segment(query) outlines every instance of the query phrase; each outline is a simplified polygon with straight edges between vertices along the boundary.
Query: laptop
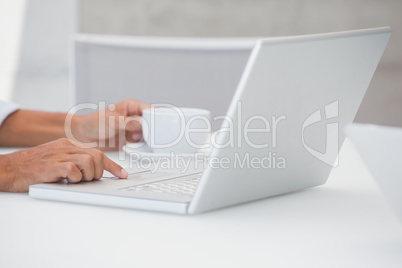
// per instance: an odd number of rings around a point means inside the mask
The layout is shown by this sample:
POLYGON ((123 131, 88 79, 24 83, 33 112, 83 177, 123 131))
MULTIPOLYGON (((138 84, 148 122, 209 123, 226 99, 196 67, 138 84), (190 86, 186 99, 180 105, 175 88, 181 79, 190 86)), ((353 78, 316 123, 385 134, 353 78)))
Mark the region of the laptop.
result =
POLYGON ((140 168, 125 180, 105 178, 98 181, 70 184, 65 182, 30 185, 29 195, 34 198, 107 206, 182 214, 194 214, 304 189, 324 184, 332 168, 336 166, 338 153, 345 137, 341 129, 353 120, 390 37, 391 28, 380 28, 331 33, 262 39, 257 41, 250 55, 228 110, 217 135, 213 134, 219 146, 213 146, 207 160, 202 160, 203 166, 195 160, 193 168, 183 171, 166 169, 155 172, 140 168))
POLYGON ((401 163, 402 143, 402 128, 364 124, 352 124, 345 127, 345 132, 352 142, 380 189, 391 204, 400 220, 402 221, 402 167, 401 163))

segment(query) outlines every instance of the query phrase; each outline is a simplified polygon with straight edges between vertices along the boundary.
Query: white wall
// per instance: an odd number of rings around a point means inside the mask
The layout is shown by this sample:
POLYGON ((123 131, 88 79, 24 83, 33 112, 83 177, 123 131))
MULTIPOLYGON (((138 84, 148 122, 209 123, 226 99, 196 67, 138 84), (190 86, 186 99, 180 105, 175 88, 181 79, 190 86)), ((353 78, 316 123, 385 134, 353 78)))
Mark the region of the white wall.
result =
POLYGON ((402 52, 402 1, 396 0, 342 0, 332 1, 310 0, 80 0, 80 31, 90 33, 141 35, 184 36, 268 36, 301 34, 345 30, 374 27, 389 25, 393 28, 393 35, 357 116, 356 121, 396 125, 402 126, 402 52))
POLYGON ((26 0, 13 0, 15 1, 0 0, 0 38, 1 42, 0 47, 0 99, 2 100, 11 101, 12 89, 14 86, 14 79, 18 66, 20 43, 24 19, 26 0))
MULTIPOLYGON (((12 61, 7 62, 8 68, 14 69, 13 81, 8 85, 3 85, 2 90, 12 91, 9 97, 13 101, 19 103, 23 108, 59 111, 65 111, 68 107, 67 97, 68 85, 68 41, 71 34, 77 31, 77 4, 76 0, 19 0, 15 1, 24 3, 24 8, 15 8, 15 12, 11 16, 15 19, 7 25, 9 33, 1 31, 7 38, 12 36, 14 41, 13 46, 5 49, 5 53, 15 53, 18 57, 13 57, 12 61), (13 38, 18 33, 18 38, 13 38), (16 21, 18 16, 20 16, 18 22, 16 21)), ((7 1, 1 0, 3 4, 8 9, 14 5, 12 1, 7 1)))
POLYGON ((402 46, 402 20, 400 14, 402 10, 402 1, 396 0, 341 0, 333 1, 311 0, 80 0, 80 30, 84 32, 141 35, 186 36, 265 36, 288 35, 334 31, 374 27, 389 25, 394 27, 394 35, 389 53, 385 55, 388 61, 402 61, 402 54, 397 49, 402 46))

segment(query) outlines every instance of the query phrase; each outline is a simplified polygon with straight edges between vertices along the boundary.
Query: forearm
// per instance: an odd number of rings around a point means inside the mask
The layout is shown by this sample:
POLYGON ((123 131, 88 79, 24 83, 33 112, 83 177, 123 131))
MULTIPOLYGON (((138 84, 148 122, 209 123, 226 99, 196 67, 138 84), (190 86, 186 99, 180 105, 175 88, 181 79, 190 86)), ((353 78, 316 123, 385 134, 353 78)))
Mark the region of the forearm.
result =
POLYGON ((69 116, 65 113, 53 113, 37 111, 18 110, 7 117, 0 126, 0 146, 27 147, 31 147, 61 138, 65 137, 69 139, 83 143, 90 147, 98 145, 101 150, 118 149, 125 143, 126 139, 131 142, 136 142, 141 138, 136 138, 132 135, 141 133, 141 125, 138 118, 141 116, 142 110, 149 107, 149 105, 135 100, 126 100, 116 104, 116 110, 110 110, 99 111, 84 115, 76 115, 69 116), (121 127, 120 122, 123 117, 123 120, 130 119, 127 124, 124 121, 121 127))
POLYGON ((59 138, 65 137, 64 122, 66 117, 66 113, 53 113, 36 111, 22 110, 18 110, 6 118, 0 128, 0 146, 25 146, 27 147, 39 145, 59 138))

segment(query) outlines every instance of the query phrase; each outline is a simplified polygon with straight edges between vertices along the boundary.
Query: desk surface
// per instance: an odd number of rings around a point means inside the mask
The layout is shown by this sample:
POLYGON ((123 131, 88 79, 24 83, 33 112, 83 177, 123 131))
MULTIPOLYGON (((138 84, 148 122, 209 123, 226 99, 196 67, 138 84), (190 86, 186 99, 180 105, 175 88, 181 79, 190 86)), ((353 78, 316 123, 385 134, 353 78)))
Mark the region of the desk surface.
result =
MULTIPOLYGON (((334 169, 327 183, 319 187, 193 216, 181 216, 159 213, 64 203, 31 199, 28 194, 0 193, 0 267, 171 267, 264 267, 402 267, 402 226, 377 187, 348 140, 340 152, 340 165, 334 169)), ((6 153, 13 150, 2 148, 0 153, 6 153)), ((108 153, 112 158, 116 158, 118 153, 108 153)))

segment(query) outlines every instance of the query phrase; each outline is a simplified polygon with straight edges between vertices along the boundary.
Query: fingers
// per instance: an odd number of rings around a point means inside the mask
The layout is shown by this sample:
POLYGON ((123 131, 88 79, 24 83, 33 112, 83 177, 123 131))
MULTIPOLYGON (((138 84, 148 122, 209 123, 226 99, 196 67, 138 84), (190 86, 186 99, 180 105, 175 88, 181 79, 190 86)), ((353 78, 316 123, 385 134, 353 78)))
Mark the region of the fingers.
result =
POLYGON ((80 181, 82 181, 81 180, 83 176, 80 170, 76 165, 75 163, 71 162, 66 162, 62 164, 62 168, 61 171, 63 175, 60 177, 66 178, 68 182, 76 183, 80 181))
POLYGON ((103 163, 104 159, 102 158, 106 157, 102 152, 96 149, 90 149, 86 151, 93 156, 94 170, 94 176, 93 178, 97 180, 101 178, 103 174, 104 167, 103 163))
POLYGON ((89 154, 81 154, 79 155, 75 155, 71 156, 75 158, 70 162, 73 162, 80 171, 82 173, 81 180, 84 181, 92 181, 95 177, 95 171, 96 169, 95 160, 93 156, 89 154))
POLYGON ((103 161, 104 169, 108 171, 117 177, 124 179, 128 177, 128 174, 121 166, 114 162, 106 156, 104 156, 103 161))
POLYGON ((138 142, 142 141, 143 136, 142 133, 143 132, 126 132, 126 141, 129 142, 138 142))
POLYGON ((138 106, 139 104, 139 109, 141 110, 141 114, 142 116, 142 112, 144 109, 151 108, 151 105, 147 103, 139 102, 138 106))
POLYGON ((150 108, 151 106, 150 104, 144 103, 137 100, 128 100, 128 104, 130 105, 129 110, 128 108, 129 114, 127 115, 142 115, 142 111, 147 108, 150 108), (136 112, 134 113, 130 113, 131 111, 136 112))
POLYGON ((70 157, 68 157, 68 161, 75 163, 77 167, 82 173, 82 180, 89 181, 95 179, 99 179, 102 177, 104 169, 110 172, 114 175, 120 178, 127 178, 128 174, 121 166, 114 162, 105 155, 98 149, 82 149, 75 147, 76 149, 70 153, 70 157))
MULTIPOLYGON (((114 128, 116 130, 115 135, 124 134, 126 141, 131 142, 139 142, 142 138, 142 126, 141 117, 143 109, 151 107, 151 105, 141 102, 137 100, 130 99, 126 99, 116 104, 115 108, 115 112, 111 113, 113 114, 115 123, 114 128)), ((119 138, 123 138, 120 135, 119 138)))
POLYGON ((67 179, 71 183, 76 183, 82 181, 91 181, 94 179, 101 179, 104 169, 110 172, 117 177, 124 179, 128 177, 128 174, 121 166, 114 162, 98 150, 88 150, 92 152, 90 152, 87 154, 73 154, 68 157, 68 161, 62 164, 62 173, 60 176, 67 179), (91 153, 92 154, 96 154, 95 158, 91 153))
MULTIPOLYGON (((81 179, 79 180, 86 181, 91 181, 94 179, 98 180, 102 177, 104 168, 103 159, 106 156, 102 152, 96 149, 79 149, 73 153, 69 154, 63 161, 69 162, 75 164, 78 169, 81 173, 81 179)), ((76 182, 75 180, 71 180, 71 182, 76 182)))
MULTIPOLYGON (((128 178, 128 173, 121 166, 114 162, 105 155, 98 149, 83 149, 75 147, 76 149, 70 152, 70 156, 66 160, 67 162, 75 164, 77 169, 81 172, 81 177, 78 181, 82 180, 86 181, 90 181, 94 179, 100 179, 103 174, 103 170, 107 170, 117 177, 122 178, 128 178)), ((76 170, 69 166, 69 171, 71 171, 73 176, 69 181, 73 182, 77 182, 77 177, 76 170)))
POLYGON ((11 154, 7 155, 7 164, 12 167, 2 174, 3 183, 0 186, 0 191, 27 192, 29 185, 47 182, 56 182, 65 179, 69 182, 74 183, 82 181, 90 181, 94 179, 101 179, 104 169, 109 171, 116 176, 120 178, 127 178, 128 174, 122 167, 108 158, 100 151, 96 149, 82 148, 77 147, 71 143, 66 139, 60 139, 55 141, 28 149, 18 151, 11 154))
POLYGON ((138 116, 131 116, 126 118, 125 119, 124 124, 120 125, 119 124, 120 130, 120 131, 124 131, 125 135, 125 138, 127 142, 137 142, 141 140, 142 138, 142 129, 141 118, 138 116))
POLYGON ((142 115, 142 110, 146 109, 151 107, 150 104, 144 103, 137 100, 129 99, 122 101, 117 104, 117 110, 126 111, 122 113, 126 116, 138 115, 142 115))
POLYGON ((123 130, 133 132, 141 132, 142 130, 141 116, 129 116, 124 119, 124 124, 121 125, 123 126, 118 126, 123 130))

